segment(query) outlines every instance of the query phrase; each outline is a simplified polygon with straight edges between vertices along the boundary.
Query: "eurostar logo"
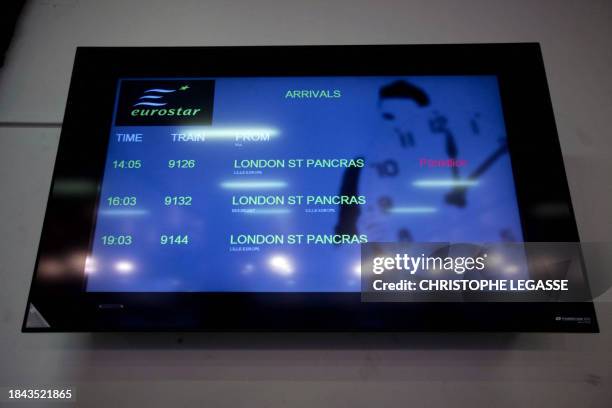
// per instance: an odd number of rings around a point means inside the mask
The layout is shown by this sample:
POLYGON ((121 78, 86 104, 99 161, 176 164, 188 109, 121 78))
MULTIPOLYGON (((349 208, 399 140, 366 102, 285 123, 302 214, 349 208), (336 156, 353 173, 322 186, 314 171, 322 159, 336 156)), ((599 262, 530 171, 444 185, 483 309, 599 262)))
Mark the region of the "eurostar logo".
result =
POLYGON ((201 112, 201 108, 186 107, 181 106, 169 108, 163 108, 169 103, 164 100, 166 95, 186 91, 190 88, 189 85, 185 84, 176 89, 156 88, 146 89, 143 94, 132 107, 142 106, 153 107, 155 109, 133 109, 130 114, 132 116, 194 116, 201 112))
MULTIPOLYGON (((144 93, 133 106, 152 106, 159 107, 167 105, 167 102, 163 101, 164 95, 172 93, 177 92, 177 89, 152 88, 144 91, 144 93)), ((178 91, 185 91, 189 89, 189 85, 183 85, 178 88, 178 91)))
POLYGON ((115 124, 121 126, 144 125, 148 126, 163 125, 187 125, 191 124, 206 125, 211 123, 213 106, 215 81, 207 79, 180 79, 176 80, 168 79, 141 80, 136 79, 121 79, 120 93, 116 115, 115 124))

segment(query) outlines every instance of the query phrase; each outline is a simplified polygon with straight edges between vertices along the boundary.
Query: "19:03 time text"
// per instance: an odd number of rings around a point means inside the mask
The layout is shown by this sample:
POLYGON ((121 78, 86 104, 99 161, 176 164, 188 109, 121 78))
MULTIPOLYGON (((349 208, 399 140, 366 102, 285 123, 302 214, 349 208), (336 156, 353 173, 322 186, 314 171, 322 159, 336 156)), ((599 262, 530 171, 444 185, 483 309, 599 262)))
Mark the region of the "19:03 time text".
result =
MULTIPOLYGON (((102 244, 105 246, 129 246, 133 244, 133 237, 130 235, 105 235, 101 237, 102 244)), ((161 234, 159 240, 159 245, 188 245, 190 242, 189 235, 185 234, 161 234)))

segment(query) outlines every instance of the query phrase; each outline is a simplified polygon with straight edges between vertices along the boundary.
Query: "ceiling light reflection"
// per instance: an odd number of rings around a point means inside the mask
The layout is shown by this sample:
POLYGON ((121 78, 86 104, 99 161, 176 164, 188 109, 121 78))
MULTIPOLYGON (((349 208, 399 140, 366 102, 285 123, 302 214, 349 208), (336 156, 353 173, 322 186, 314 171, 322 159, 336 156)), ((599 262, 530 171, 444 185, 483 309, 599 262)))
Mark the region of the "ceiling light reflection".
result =
POLYGON ((242 274, 247 275, 248 275, 254 272, 255 268, 255 266, 251 263, 246 263, 242 269, 242 274))
POLYGON ((359 278, 361 277, 362 270, 361 266, 361 262, 359 262, 354 265, 352 270, 354 275, 359 278))
POLYGON ((266 209, 252 208, 246 208, 248 209, 243 209, 242 213, 246 214, 255 215, 268 215, 283 214, 287 214, 291 213, 291 210, 286 208, 270 208, 266 209))
POLYGON ((133 263, 132 262, 123 260, 124 261, 119 261, 115 263, 114 267, 117 272, 123 275, 128 275, 132 273, 134 271, 135 267, 133 263))
POLYGON ((283 188, 287 186, 287 184, 285 181, 271 180, 261 180, 259 181, 225 181, 220 183, 221 188, 226 189, 270 189, 283 188))
POLYGON ((268 263, 272 271, 277 274, 281 276, 291 276, 294 271, 294 267, 291 261, 287 257, 280 255, 275 255, 270 258, 268 263))
POLYGON ((114 209, 112 210, 101 210, 100 209, 99 214, 105 216, 141 216, 150 214, 148 210, 138 209, 114 209))
POLYGON ((97 263, 95 259, 96 258, 91 257, 87 256, 89 257, 86 257, 84 270, 85 274, 92 274, 96 272, 97 270, 97 263))
POLYGON ((181 130, 181 133, 172 133, 173 140, 185 140, 198 142, 202 142, 215 139, 219 140, 254 141, 266 141, 273 137, 278 136, 280 132, 276 128, 262 127, 205 127, 186 130, 181 130))
POLYGON ((387 210, 389 213, 396 214, 418 214, 433 213, 437 212, 437 208, 433 207, 394 207, 387 210))
POLYGON ((478 180, 467 180, 445 179, 423 179, 419 180, 413 181, 412 185, 415 187, 431 188, 435 188, 442 187, 442 188, 449 187, 469 187, 478 185, 478 180))
POLYGON ((510 264, 504 268, 504 272, 511 275, 516 273, 519 272, 520 269, 518 265, 510 264))

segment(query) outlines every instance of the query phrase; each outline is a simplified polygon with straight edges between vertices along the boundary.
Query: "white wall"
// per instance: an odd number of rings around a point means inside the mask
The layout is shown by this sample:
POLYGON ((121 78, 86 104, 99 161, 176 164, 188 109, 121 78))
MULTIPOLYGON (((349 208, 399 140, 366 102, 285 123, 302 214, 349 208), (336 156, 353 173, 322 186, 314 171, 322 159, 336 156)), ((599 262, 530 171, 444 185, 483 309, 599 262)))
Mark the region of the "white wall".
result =
POLYGON ((500 1, 496 0, 346 1, 151 1, 37 0, 27 5, 4 69, 0 73, 0 365, 0 386, 45 384, 77 386, 78 406, 94 407, 125 406, 161 407, 174 406, 231 407, 246 406, 387 406, 392 405, 444 407, 612 407, 612 307, 608 301, 597 304, 602 333, 598 335, 538 334, 514 335, 484 334, 320 335, 183 335, 138 335, 20 334, 19 330, 35 257, 59 134, 58 124, 62 118, 76 45, 190 45, 434 43, 538 41, 542 46, 560 135, 582 240, 608 241, 612 226, 612 135, 609 128, 612 118, 612 1, 500 1))

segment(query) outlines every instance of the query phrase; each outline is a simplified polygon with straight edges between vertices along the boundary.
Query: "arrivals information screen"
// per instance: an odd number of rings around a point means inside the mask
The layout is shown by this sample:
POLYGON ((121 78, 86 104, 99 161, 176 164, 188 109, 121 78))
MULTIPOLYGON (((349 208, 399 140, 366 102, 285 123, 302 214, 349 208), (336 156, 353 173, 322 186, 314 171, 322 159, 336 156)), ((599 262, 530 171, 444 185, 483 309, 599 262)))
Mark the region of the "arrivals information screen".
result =
POLYGON ((360 288, 360 244, 368 242, 519 242, 523 239, 497 76, 478 76, 338 77, 122 78, 117 85, 115 107, 93 236, 93 246, 85 267, 87 292, 358 292, 360 288))
MULTIPOLYGON (((539 44, 520 44, 206 47, 78 47, 76 56, 44 223, 22 330, 26 332, 115 331, 545 331, 593 332, 598 330, 589 282, 602 289, 607 270, 602 262, 593 280, 587 279, 582 247, 576 226, 539 44)), ((588 248, 592 260, 602 249, 588 248)))

